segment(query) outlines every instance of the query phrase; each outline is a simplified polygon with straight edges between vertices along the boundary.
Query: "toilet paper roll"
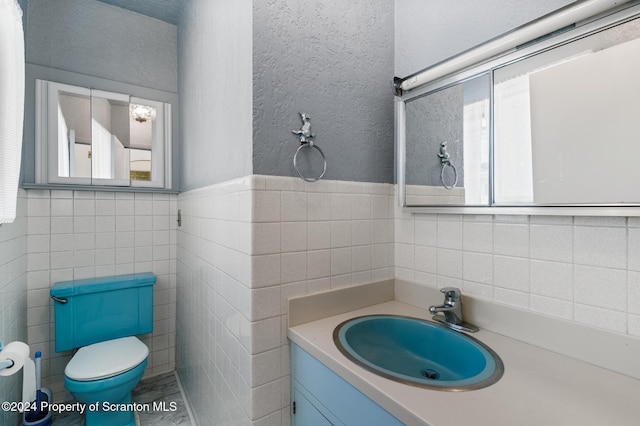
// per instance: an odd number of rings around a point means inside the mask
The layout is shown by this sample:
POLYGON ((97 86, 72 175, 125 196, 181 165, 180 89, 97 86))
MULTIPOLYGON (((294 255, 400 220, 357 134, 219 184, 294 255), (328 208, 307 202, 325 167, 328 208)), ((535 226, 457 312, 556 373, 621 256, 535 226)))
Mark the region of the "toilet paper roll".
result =
POLYGON ((23 368, 23 402, 31 402, 35 400, 36 396, 35 363, 30 357, 30 350, 28 345, 23 342, 15 341, 6 345, 0 353, 0 359, 9 359, 13 362, 13 366, 0 371, 0 376, 9 376, 14 374, 23 368))

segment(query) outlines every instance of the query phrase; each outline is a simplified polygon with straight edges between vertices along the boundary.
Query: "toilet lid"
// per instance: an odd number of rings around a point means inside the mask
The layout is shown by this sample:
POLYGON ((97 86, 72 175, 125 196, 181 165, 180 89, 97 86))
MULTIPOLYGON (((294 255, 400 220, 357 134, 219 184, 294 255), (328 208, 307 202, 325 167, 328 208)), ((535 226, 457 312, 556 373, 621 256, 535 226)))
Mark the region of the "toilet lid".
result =
POLYGON ((127 371, 135 367, 145 360, 149 352, 147 346, 135 337, 131 336, 97 343, 80 348, 67 365, 65 369, 65 375, 72 380, 83 381, 89 381, 102 379, 111 377, 127 371))

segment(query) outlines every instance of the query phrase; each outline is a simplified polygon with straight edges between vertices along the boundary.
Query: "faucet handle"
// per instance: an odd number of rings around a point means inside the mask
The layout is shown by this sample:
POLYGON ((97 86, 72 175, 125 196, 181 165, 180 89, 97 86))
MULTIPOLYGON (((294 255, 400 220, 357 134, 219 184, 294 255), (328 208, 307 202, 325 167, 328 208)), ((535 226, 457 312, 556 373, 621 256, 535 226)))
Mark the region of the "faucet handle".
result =
POLYGON ((461 297, 461 291, 459 288, 453 287, 445 287, 440 289, 440 293, 441 291, 445 296, 446 301, 450 301, 453 302, 459 300, 461 297))

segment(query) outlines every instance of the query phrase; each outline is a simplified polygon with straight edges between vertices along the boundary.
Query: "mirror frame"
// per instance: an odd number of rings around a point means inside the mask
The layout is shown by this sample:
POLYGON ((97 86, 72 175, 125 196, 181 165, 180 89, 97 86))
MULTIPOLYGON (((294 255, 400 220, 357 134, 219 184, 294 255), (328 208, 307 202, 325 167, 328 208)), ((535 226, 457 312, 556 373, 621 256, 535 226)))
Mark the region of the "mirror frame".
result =
POLYGON ((171 161, 172 136, 171 121, 171 104, 158 101, 139 98, 129 95, 45 80, 36 79, 36 124, 36 171, 35 179, 37 184, 48 185, 77 185, 97 188, 101 187, 124 188, 153 188, 162 189, 171 188, 171 161), (151 168, 151 180, 147 181, 128 179, 104 179, 92 177, 62 177, 57 174, 58 151, 52 148, 58 145, 58 116, 52 112, 57 111, 59 102, 59 95, 62 91, 84 96, 108 99, 129 103, 137 103, 153 106, 158 112, 153 124, 159 136, 153 138, 151 151, 152 164, 158 165, 151 168))
MULTIPOLYGON (((525 43, 516 49, 491 58, 486 61, 447 75, 395 97, 395 134, 396 156, 396 176, 398 205, 408 212, 416 213, 489 214, 563 215, 580 216, 640 216, 640 202, 620 204, 578 204, 538 205, 534 204, 512 205, 496 205, 494 194, 494 154, 493 150, 494 138, 494 89, 493 74, 495 70, 618 25, 640 18, 640 4, 634 3, 573 26, 561 32, 556 32, 525 43), (426 205, 420 206, 406 204, 406 169, 405 165, 406 155, 406 115, 405 106, 406 102, 472 79, 489 72, 491 77, 490 118, 490 139, 489 143, 490 173, 489 179, 490 191, 488 206, 442 205, 426 205)), ((447 63, 445 61, 426 70, 428 70, 447 63)), ((395 88, 399 87, 397 78, 395 88)))

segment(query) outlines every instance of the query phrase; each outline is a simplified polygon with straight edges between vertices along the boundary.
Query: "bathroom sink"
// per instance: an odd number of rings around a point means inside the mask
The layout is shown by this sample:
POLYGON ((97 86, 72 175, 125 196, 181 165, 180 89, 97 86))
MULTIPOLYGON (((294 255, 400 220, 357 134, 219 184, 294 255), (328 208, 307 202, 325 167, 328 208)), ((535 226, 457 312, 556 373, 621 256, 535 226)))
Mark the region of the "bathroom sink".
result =
POLYGON ((373 315, 349 319, 334 329, 334 341, 340 351, 348 358, 357 364, 374 373, 392 380, 420 387, 446 391, 462 391, 484 388, 498 381, 505 370, 502 361, 494 351, 475 338, 429 321, 409 317, 386 315, 373 315))

